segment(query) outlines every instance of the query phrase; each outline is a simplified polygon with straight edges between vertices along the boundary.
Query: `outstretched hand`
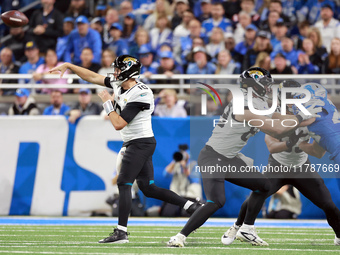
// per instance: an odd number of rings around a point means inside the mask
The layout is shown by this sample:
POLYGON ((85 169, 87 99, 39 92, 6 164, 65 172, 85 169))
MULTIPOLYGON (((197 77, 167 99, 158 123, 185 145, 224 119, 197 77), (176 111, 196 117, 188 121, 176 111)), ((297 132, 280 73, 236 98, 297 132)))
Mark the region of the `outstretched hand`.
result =
POLYGON ((49 70, 49 73, 54 74, 52 73, 60 72, 60 77, 61 79, 68 68, 68 63, 63 63, 65 64, 60 65, 49 70))

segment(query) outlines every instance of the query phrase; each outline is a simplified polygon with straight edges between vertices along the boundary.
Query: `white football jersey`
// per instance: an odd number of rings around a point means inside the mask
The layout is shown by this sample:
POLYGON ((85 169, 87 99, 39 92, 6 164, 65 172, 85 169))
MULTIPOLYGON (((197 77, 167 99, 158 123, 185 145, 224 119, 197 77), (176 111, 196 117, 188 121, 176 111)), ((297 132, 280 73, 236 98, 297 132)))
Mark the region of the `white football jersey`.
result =
POLYGON ((127 104, 132 103, 145 103, 150 105, 149 109, 142 110, 120 131, 123 141, 126 142, 136 139, 141 138, 146 138, 154 136, 152 128, 151 119, 151 115, 154 110, 154 99, 152 90, 148 86, 141 82, 137 81, 137 84, 128 90, 122 93, 122 88, 114 85, 112 86, 114 91, 115 98, 114 107, 115 111, 120 115, 122 111, 123 111, 127 104))
MULTIPOLYGON (((233 112, 233 101, 231 101, 224 110, 224 112, 220 118, 219 123, 215 127, 211 136, 206 144, 210 146, 217 152, 223 155, 228 158, 232 158, 236 156, 247 143, 248 139, 253 136, 260 131, 258 128, 249 126, 247 121, 242 122, 238 122, 234 117, 233 112)), ((257 97, 253 97, 253 105, 255 109, 260 110, 269 109, 268 103, 263 99, 257 97)), ((245 106, 249 106, 247 100, 245 100, 245 106)), ((245 94, 243 98, 247 98, 247 94, 245 94)))

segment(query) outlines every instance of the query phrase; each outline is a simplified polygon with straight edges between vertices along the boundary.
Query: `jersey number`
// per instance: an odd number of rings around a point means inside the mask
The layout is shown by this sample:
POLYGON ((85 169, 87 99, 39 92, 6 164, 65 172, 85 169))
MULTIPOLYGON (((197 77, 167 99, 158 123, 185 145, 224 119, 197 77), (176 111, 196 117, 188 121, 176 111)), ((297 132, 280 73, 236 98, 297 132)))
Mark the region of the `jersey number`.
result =
POLYGON ((138 85, 138 88, 142 90, 144 89, 148 89, 149 88, 145 85, 138 85))

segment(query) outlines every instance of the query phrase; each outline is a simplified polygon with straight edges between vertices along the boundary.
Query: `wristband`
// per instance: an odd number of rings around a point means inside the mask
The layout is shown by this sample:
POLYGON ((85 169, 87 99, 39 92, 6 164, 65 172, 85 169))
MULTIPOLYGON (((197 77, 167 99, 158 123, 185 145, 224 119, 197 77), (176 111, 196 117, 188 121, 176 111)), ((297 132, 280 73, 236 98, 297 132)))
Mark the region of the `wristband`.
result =
POLYGON ((111 100, 106 101, 104 104, 103 102, 103 107, 107 114, 108 115, 115 110, 114 109, 114 108, 111 100))
POLYGON ((291 149, 293 146, 291 141, 289 139, 287 142, 286 140, 286 145, 288 149, 291 149))
POLYGON ((299 115, 295 115, 295 116, 297 119, 299 123, 299 124, 303 121, 303 117, 302 116, 298 114, 299 115))

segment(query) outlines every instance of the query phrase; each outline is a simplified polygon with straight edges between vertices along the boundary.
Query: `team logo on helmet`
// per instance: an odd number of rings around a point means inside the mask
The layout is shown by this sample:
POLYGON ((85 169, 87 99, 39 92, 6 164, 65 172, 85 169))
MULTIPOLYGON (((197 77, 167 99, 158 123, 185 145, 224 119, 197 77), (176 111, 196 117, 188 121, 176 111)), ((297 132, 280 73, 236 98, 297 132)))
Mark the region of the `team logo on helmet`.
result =
POLYGON ((127 57, 123 59, 123 63, 124 63, 128 66, 125 68, 129 69, 132 65, 137 63, 137 59, 136 59, 132 57, 127 57))

